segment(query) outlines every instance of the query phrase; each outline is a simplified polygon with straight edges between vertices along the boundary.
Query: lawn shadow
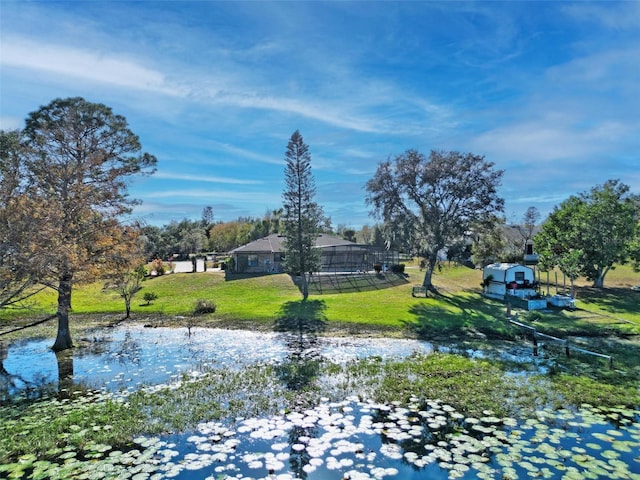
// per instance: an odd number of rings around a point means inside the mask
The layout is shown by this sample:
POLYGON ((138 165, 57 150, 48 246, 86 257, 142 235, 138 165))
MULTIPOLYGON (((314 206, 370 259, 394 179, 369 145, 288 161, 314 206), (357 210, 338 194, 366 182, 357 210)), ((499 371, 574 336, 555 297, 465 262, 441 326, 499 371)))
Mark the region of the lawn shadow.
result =
POLYGON ((632 290, 629 288, 608 288, 578 287, 576 295, 578 300, 582 302, 585 306, 593 304, 607 310, 613 316, 620 314, 639 313, 636 320, 631 322, 636 325, 640 325, 640 313, 638 309, 640 302, 640 292, 632 290))
POLYGON ((388 272, 372 273, 363 272, 357 273, 331 273, 315 274, 310 277, 308 285, 309 293, 317 295, 325 294, 369 291, 389 288, 409 283, 408 277, 403 273, 388 272))
POLYGON ((410 308, 408 312, 415 316, 415 320, 406 322, 407 327, 420 338, 427 340, 446 338, 457 339, 469 337, 480 338, 509 339, 514 338, 510 328, 505 318, 505 306, 501 303, 484 298, 475 291, 467 290, 464 295, 456 294, 451 296, 444 291, 430 291, 429 296, 416 302, 410 308))
POLYGON ((312 335, 316 335, 325 330, 327 321, 325 312, 327 307, 323 300, 306 300, 294 301, 286 302, 281 308, 277 318, 274 324, 274 331, 279 332, 312 335))

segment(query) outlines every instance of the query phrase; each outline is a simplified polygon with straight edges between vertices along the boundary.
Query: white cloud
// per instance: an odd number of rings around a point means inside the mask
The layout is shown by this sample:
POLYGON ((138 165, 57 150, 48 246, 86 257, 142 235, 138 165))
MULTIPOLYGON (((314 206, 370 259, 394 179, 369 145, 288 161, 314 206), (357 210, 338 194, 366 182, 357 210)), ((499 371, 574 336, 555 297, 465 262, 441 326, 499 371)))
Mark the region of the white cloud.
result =
POLYGON ((168 84, 165 77, 161 72, 145 67, 126 57, 61 45, 38 42, 17 37, 2 38, 2 55, 0 59, 3 68, 9 67, 40 71, 75 78, 81 80, 125 88, 130 88, 161 93, 166 95, 181 96, 185 94, 185 90, 168 84))
POLYGON ((154 178, 175 180, 200 182, 217 183, 239 185, 250 185, 263 184, 264 182, 257 180, 223 177, 205 175, 187 174, 183 174, 172 172, 160 172, 160 171, 153 174, 154 178))
POLYGON ((2 116, 0 119, 0 129, 5 130, 10 130, 19 129, 23 127, 23 120, 16 117, 2 116))
POLYGON ((203 201, 210 200, 232 200, 241 203, 249 203, 269 205, 270 204, 281 204, 281 197, 279 193, 273 193, 258 191, 245 192, 241 191, 219 190, 193 189, 179 189, 177 190, 164 190, 151 192, 144 194, 145 198, 152 198, 156 199, 165 198, 172 198, 176 201, 189 198, 197 198, 203 201))
POLYGON ((491 157, 513 162, 540 162, 545 163, 560 160, 583 163, 586 159, 597 157, 629 134, 629 126, 617 122, 607 121, 587 127, 581 127, 565 123, 567 119, 555 119, 551 116, 497 128, 480 135, 473 140, 472 144, 475 149, 491 157))

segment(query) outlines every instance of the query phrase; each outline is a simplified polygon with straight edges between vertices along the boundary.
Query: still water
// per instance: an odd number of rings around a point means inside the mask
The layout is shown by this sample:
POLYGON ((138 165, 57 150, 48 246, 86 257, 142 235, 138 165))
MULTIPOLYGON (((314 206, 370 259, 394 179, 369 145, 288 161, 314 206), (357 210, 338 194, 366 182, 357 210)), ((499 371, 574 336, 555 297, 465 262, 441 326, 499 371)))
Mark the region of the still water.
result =
MULTIPOLYGON (((44 478, 122 478, 143 479, 178 478, 184 480, 215 479, 330 480, 348 479, 551 478, 558 479, 599 478, 640 479, 640 412, 624 409, 605 411, 587 405, 575 410, 542 410, 529 419, 495 418, 490 411, 482 418, 468 418, 438 400, 419 402, 415 399, 390 405, 371 403, 351 396, 341 401, 322 400, 315 406, 273 416, 237 419, 233 422, 206 422, 183 434, 135 438, 133 448, 122 451, 108 445, 93 460, 77 462, 76 470, 60 472, 74 452, 66 452, 52 463, 44 478)), ((195 378, 213 368, 237 370, 253 364, 281 364, 291 353, 291 336, 238 330, 206 329, 178 329, 125 326, 93 330, 77 342, 81 346, 62 356, 50 352, 51 339, 30 339, 14 342, 3 349, 0 399, 4 402, 27 398, 35 399, 49 387, 54 392, 62 378, 108 393, 119 394, 149 386, 170 384, 185 378, 195 378)), ((433 344, 412 340, 319 337, 306 344, 307 354, 336 363, 370 357, 395 358, 434 351, 433 344)))
MULTIPOLYGON (((146 328, 142 326, 119 327, 95 329, 75 343, 82 346, 64 354, 72 356, 73 382, 104 391, 136 390, 141 387, 162 384, 177 380, 185 374, 196 375, 212 368, 237 369, 256 363, 279 363, 290 353, 290 345, 282 334, 239 330, 192 328, 190 334, 185 328, 146 328)), ((55 384, 60 374, 57 356, 51 351, 52 338, 18 340, 8 346, 2 365, 9 376, 0 376, 0 400, 4 401, 38 385, 55 384)), ((405 339, 332 338, 319 337, 314 339, 313 347, 322 358, 337 363, 373 356, 385 358, 403 357, 415 353, 431 353, 434 346, 427 342, 405 339)))

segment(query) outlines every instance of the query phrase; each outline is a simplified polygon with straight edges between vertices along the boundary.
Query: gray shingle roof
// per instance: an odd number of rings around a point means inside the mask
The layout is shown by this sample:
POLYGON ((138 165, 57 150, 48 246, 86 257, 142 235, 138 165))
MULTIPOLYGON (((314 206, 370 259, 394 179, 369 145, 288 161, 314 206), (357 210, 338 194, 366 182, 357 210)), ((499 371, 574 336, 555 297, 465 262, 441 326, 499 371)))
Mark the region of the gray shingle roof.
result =
MULTIPOLYGON (((283 252, 284 248, 283 244, 286 238, 284 236, 277 234, 273 234, 254 241, 233 250, 229 253, 266 253, 283 252)), ((320 234, 316 240, 315 247, 326 247, 342 245, 357 245, 354 243, 334 235, 324 234, 320 234)))

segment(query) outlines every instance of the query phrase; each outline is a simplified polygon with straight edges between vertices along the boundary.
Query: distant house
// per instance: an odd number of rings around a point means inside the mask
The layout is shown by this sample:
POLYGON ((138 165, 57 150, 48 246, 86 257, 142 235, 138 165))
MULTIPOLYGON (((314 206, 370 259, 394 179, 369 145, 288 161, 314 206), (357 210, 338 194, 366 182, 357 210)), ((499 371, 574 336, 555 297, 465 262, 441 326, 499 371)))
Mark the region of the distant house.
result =
POLYGON ((533 227, 530 233, 520 225, 506 225, 502 227, 503 236, 507 245, 507 249, 511 250, 511 256, 518 261, 523 261, 527 265, 536 265, 539 259, 538 254, 535 253, 534 248, 533 238, 542 229, 538 226, 533 227))
MULTIPOLYGON (((319 234, 316 239, 315 247, 321 249, 321 272, 345 272, 370 271, 376 263, 390 266, 398 262, 398 254, 374 246, 354 243, 337 236, 328 234, 319 234)), ((273 234, 237 248, 230 252, 233 259, 233 273, 279 273, 284 271, 283 264, 285 253, 284 243, 287 238, 277 234, 273 234)))

